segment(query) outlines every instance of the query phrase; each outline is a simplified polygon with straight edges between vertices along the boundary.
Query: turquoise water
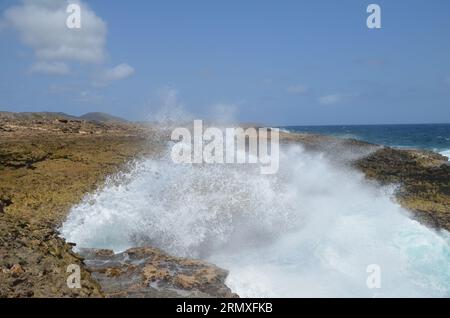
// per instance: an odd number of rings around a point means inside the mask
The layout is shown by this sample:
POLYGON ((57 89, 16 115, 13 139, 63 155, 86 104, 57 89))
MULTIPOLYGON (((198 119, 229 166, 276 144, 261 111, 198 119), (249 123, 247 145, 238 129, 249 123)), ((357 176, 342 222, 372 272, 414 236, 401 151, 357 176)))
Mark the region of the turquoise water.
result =
POLYGON ((347 138, 352 138, 369 142, 393 147, 408 148, 416 148, 434 151, 449 156, 450 154, 450 124, 416 124, 412 125, 360 125, 338 126, 288 126, 280 128, 293 132, 306 132, 315 133, 347 138))

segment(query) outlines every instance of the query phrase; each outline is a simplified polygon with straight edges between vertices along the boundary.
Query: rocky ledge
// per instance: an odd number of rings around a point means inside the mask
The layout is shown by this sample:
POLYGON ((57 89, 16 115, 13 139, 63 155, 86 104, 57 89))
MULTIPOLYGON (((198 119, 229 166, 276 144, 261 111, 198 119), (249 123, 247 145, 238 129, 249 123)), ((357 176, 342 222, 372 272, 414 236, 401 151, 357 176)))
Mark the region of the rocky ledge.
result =
POLYGON ((368 178, 376 181, 384 185, 389 184, 394 184, 398 186, 395 196, 400 204, 411 211, 418 220, 436 229, 445 229, 450 232, 450 166, 447 157, 432 152, 416 150, 398 150, 386 147, 376 151, 369 155, 354 162, 355 166, 365 173, 368 178))
POLYGON ((87 269, 100 284, 105 297, 225 297, 238 297, 224 284, 228 272, 204 261, 175 257, 167 254, 158 249, 149 247, 130 248, 124 252, 116 254, 111 250, 99 249, 82 249, 79 253, 83 258, 87 269))
POLYGON ((58 233, 54 230, 52 225, 45 222, 35 222, 31 223, 24 218, 1 214, 0 219, 0 298, 7 297, 102 297, 101 287, 91 276, 84 266, 80 257, 72 251, 72 246, 60 238, 58 233), (81 289, 69 289, 66 283, 67 277, 66 269, 71 263, 81 267, 81 289))

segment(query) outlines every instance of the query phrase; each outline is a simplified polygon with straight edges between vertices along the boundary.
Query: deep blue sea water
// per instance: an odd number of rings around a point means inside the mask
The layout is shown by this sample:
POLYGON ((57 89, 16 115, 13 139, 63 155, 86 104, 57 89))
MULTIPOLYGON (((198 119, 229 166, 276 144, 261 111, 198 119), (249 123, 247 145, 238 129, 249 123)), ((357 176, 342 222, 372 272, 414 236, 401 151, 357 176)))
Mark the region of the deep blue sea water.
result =
POLYGON ((404 148, 413 148, 424 149, 437 152, 450 157, 450 124, 405 124, 403 125, 357 125, 335 126, 287 126, 279 128, 292 132, 303 132, 330 135, 343 138, 352 138, 369 142, 393 147, 404 148))

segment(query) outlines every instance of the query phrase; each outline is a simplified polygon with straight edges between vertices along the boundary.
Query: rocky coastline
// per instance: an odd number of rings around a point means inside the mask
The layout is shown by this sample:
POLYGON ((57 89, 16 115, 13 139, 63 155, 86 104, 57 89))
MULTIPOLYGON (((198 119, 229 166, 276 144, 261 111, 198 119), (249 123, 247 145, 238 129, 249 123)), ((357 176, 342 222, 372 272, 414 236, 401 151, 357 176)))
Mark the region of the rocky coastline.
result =
MULTIPOLYGON (((225 284, 226 271, 206 262, 175 257, 151 247, 134 248, 118 254, 108 250, 85 249, 76 254, 71 244, 60 237, 57 230, 65 218, 70 207, 80 201, 84 195, 101 187, 106 177, 126 168, 125 164, 134 158, 159 153, 158 143, 150 143, 147 137, 159 133, 147 125, 112 121, 104 122, 68 117, 62 114, 39 114, 17 115, 9 113, 0 116, 0 297, 236 297, 225 284), (69 289, 66 284, 67 274, 66 269, 69 264, 78 264, 81 269, 81 289, 69 289)), ((363 172, 369 180, 385 185, 392 184, 397 185, 396 199, 401 205, 410 210, 419 221, 434 228, 450 230, 450 167, 446 157, 430 152, 415 150, 399 150, 353 140, 342 140, 325 136, 301 134, 281 134, 281 142, 302 144, 307 151, 317 151, 363 172)))

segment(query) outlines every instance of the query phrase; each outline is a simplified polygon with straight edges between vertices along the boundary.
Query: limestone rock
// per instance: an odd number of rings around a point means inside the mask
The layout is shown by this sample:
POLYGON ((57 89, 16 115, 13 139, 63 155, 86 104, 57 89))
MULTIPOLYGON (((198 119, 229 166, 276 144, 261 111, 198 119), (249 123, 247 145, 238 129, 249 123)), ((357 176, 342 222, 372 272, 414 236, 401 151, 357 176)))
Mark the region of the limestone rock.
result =
POLYGON ((115 254, 108 250, 82 249, 79 253, 84 257, 87 268, 101 285, 103 291, 107 297, 238 297, 224 284, 228 272, 204 261, 188 259, 171 256, 158 249, 149 247, 131 248, 123 253, 115 254))

